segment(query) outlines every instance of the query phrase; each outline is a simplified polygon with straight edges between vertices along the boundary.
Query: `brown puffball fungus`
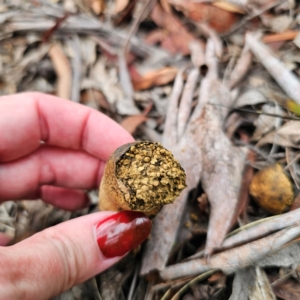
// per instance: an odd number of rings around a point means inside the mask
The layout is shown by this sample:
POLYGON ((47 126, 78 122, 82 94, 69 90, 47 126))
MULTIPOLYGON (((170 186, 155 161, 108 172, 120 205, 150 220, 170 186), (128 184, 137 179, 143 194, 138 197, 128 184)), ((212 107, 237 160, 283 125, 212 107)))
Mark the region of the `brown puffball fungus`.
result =
POLYGON ((186 186, 186 176, 185 172, 177 160, 175 160, 171 152, 164 148, 160 143, 154 142, 133 142, 119 147, 110 157, 107 161, 100 187, 99 196, 99 208, 101 211, 108 210, 112 211, 131 210, 144 212, 147 216, 153 216, 159 212, 163 205, 171 203, 178 197, 180 193, 186 186))
POLYGON ((289 179, 283 170, 282 166, 279 164, 275 164, 262 169, 255 174, 250 185, 250 193, 251 195, 261 208, 272 214, 280 214, 288 210, 292 203, 293 203, 294 197, 292 185, 289 179))

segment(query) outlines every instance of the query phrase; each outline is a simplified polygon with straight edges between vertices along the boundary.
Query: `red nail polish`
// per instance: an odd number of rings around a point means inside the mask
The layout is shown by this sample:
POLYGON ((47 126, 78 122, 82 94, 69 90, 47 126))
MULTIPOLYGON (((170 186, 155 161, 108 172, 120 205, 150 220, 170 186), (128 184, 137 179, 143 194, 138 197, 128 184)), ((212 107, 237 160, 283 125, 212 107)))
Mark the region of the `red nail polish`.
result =
POLYGON ((150 220, 141 212, 129 211, 123 211, 118 213, 117 213, 98 223, 95 227, 95 233, 98 245, 101 251, 105 257, 110 258, 124 255, 129 251, 133 249, 143 242, 148 236, 151 230, 152 225, 150 220))

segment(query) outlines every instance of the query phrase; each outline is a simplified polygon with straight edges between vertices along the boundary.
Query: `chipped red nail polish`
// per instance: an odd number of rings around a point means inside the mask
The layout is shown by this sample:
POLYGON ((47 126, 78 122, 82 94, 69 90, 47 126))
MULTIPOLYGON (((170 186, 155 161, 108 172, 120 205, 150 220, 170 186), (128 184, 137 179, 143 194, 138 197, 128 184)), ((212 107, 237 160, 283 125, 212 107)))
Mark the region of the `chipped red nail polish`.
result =
POLYGON ((141 212, 129 211, 123 211, 118 213, 117 213, 98 223, 95 227, 95 234, 98 246, 105 257, 110 258, 118 256, 122 256, 139 245, 147 238, 150 233, 152 224, 150 220, 141 212))

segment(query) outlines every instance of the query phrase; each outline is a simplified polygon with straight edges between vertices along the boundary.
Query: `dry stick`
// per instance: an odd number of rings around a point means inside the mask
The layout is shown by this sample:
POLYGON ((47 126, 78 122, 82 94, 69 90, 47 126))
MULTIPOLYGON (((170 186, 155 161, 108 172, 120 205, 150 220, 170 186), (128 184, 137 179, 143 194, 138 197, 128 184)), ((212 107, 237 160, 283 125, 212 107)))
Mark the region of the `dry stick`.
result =
POLYGON ((244 77, 247 73, 251 65, 252 61, 252 54, 249 49, 250 48, 246 45, 245 45, 242 51, 241 55, 231 73, 228 81, 228 85, 230 89, 233 89, 244 77))
POLYGON ((177 300, 181 299, 180 297, 193 285, 208 278, 217 272, 219 271, 217 270, 212 270, 207 272, 206 272, 195 278, 189 282, 183 287, 173 296, 171 300, 177 300))
POLYGON ((133 115, 140 114, 140 112, 136 106, 133 97, 134 91, 127 65, 126 59, 123 51, 121 51, 118 56, 119 72, 120 80, 120 84, 124 93, 124 98, 122 102, 120 104, 122 108, 122 112, 123 110, 129 115, 133 115))
MULTIPOLYGON (((177 279, 177 280, 160 283, 157 284, 151 287, 150 290, 151 295, 152 297, 153 293, 156 293, 162 290, 165 290, 170 287, 175 288, 179 288, 186 284, 188 282, 194 278, 191 277, 187 277, 183 279, 177 279)), ((153 298, 154 297, 150 298, 153 299, 153 298)))
POLYGON ((213 43, 214 45, 214 49, 215 53, 218 58, 221 58, 223 50, 222 43, 222 42, 217 33, 210 27, 207 24, 203 23, 194 23, 198 29, 205 37, 210 39, 213 43))
POLYGON ((133 98, 134 91, 130 75, 128 69, 127 65, 126 58, 129 48, 131 38, 134 34, 138 28, 139 24, 140 23, 152 0, 147 0, 144 7, 139 15, 134 21, 132 25, 127 39, 123 47, 118 56, 119 65, 120 81, 121 86, 123 91, 125 95, 125 98, 122 104, 127 109, 129 113, 134 114, 139 114, 139 110, 135 105, 133 98))
POLYGON ((132 280, 129 292, 127 299, 130 300, 134 297, 133 296, 135 288, 138 275, 139 271, 139 264, 137 264, 137 266, 135 268, 134 276, 132 280))
POLYGON ((287 41, 295 39, 296 37, 299 33, 299 31, 293 30, 289 30, 284 32, 273 34, 267 35, 263 37, 262 41, 265 43, 269 43, 281 41, 287 41))
MULTIPOLYGON (((137 30, 139 25, 142 20, 143 16, 144 18, 147 11, 148 14, 150 12, 146 10, 149 10, 151 2, 153 2, 153 0, 147 0, 145 3, 143 8, 137 18, 135 18, 130 30, 128 37, 125 43, 123 48, 124 54, 125 57, 129 50, 129 47, 131 38, 137 30)), ((156 3, 156 0, 155 1, 156 3)))
POLYGON ((278 84, 286 93, 290 97, 296 102, 300 105, 300 82, 296 76, 288 70, 282 62, 274 56, 270 49, 269 49, 251 33, 246 33, 246 42, 252 52, 275 80, 278 84))
POLYGON ((195 88, 199 75, 199 70, 198 68, 194 68, 189 74, 184 88, 182 97, 180 103, 178 114, 178 124, 177 128, 178 138, 179 140, 181 138, 184 132, 187 123, 190 116, 191 107, 193 98, 193 95, 195 88))
POLYGON ((284 169, 284 171, 288 168, 292 177, 297 188, 298 190, 299 188, 299 183, 298 183, 294 168, 293 167, 293 162, 294 162, 299 159, 299 153, 294 159, 290 160, 290 156, 292 151, 290 147, 286 147, 285 151, 286 155, 287 166, 284 169))
POLYGON ((285 244, 291 241, 300 235, 300 227, 299 225, 281 231, 264 238, 217 254, 210 257, 209 262, 205 258, 192 260, 187 262, 177 264, 166 268, 160 272, 160 276, 165 280, 171 280, 182 277, 187 276, 197 275, 213 269, 219 269, 226 274, 230 274, 239 269, 244 268, 257 263, 268 254, 273 253, 285 244))
MULTIPOLYGON (((95 35, 95 33, 103 38, 111 44, 122 47, 128 38, 128 34, 126 29, 120 29, 117 31, 109 25, 100 21, 99 19, 85 14, 77 14, 69 17, 62 27, 57 28, 55 34, 72 34, 75 32, 78 34, 86 34, 95 35)), ((25 11, 21 11, 17 13, 3 24, 2 23, 3 34, 10 34, 16 32, 33 31, 44 32, 55 26, 56 22, 49 19, 49 15, 56 19, 57 15, 47 11, 48 12, 40 15, 40 19, 36 19, 36 15, 31 11, 27 10, 25 11), (26 14, 26 19, 23 19, 24 14, 26 14)), ((152 55, 161 54, 162 50, 156 47, 147 45, 138 37, 134 36, 130 41, 132 51, 142 57, 146 57, 152 55)), ((65 11, 57 9, 59 14, 63 15, 65 11)))
POLYGON ((189 48, 191 53, 191 60, 194 66, 199 68, 204 65, 205 65, 205 55, 204 48, 203 44, 198 41, 199 40, 194 40, 189 44, 189 48))
POLYGON ((176 144, 177 140, 176 130, 175 130, 177 122, 178 107, 179 99, 180 99, 183 87, 183 70, 179 71, 175 79, 173 88, 172 93, 169 100, 169 104, 166 116, 167 116, 165 123, 165 127, 164 131, 166 136, 165 141, 167 138, 168 144, 172 145, 176 144))
POLYGON ((72 78, 72 74, 71 67, 69 61, 64 53, 62 48, 60 44, 56 42, 51 48, 49 52, 49 56, 53 64, 55 72, 56 72, 58 78, 57 81, 57 96, 61 98, 70 99, 71 93, 72 78))
MULTIPOLYGON (((213 42, 214 41, 208 40, 207 43, 206 48, 205 59, 208 70, 204 82, 210 81, 213 80, 217 80, 218 76, 218 68, 217 59, 215 55, 215 46, 213 42)), ((208 88, 206 84, 201 84, 200 88, 199 95, 198 103, 195 109, 195 111, 191 119, 191 121, 193 121, 200 118, 200 115, 203 108, 207 103, 207 99, 209 99, 210 89, 211 88, 208 88)), ((225 115, 229 110, 229 108, 224 107, 224 109, 225 115)))
POLYGON ((299 221, 300 217, 300 209, 297 209, 278 216, 272 217, 258 224, 256 222, 248 224, 243 227, 241 227, 239 233, 232 235, 225 240, 222 245, 221 249, 225 249, 246 243, 263 237, 269 234, 283 229, 295 225, 299 221))
POLYGON ((74 35, 68 42, 73 51, 74 55, 73 60, 72 58, 73 79, 71 95, 71 100, 78 103, 80 102, 81 78, 81 67, 82 63, 81 60, 80 41, 78 35, 74 35))

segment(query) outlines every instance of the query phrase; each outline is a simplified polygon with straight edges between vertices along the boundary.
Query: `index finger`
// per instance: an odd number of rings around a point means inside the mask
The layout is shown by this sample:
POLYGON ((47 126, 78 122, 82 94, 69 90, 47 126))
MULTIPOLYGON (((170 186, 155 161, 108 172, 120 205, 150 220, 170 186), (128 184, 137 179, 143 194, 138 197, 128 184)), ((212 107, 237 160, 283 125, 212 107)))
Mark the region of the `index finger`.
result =
POLYGON ((52 96, 40 93, 24 93, 11 96, 5 96, 0 98, 0 162, 10 161, 26 155, 39 148, 41 141, 47 144, 65 148, 80 150, 81 149, 98 158, 105 161, 115 149, 123 144, 133 141, 133 137, 124 129, 121 126, 105 115, 95 110, 88 107, 52 96))

